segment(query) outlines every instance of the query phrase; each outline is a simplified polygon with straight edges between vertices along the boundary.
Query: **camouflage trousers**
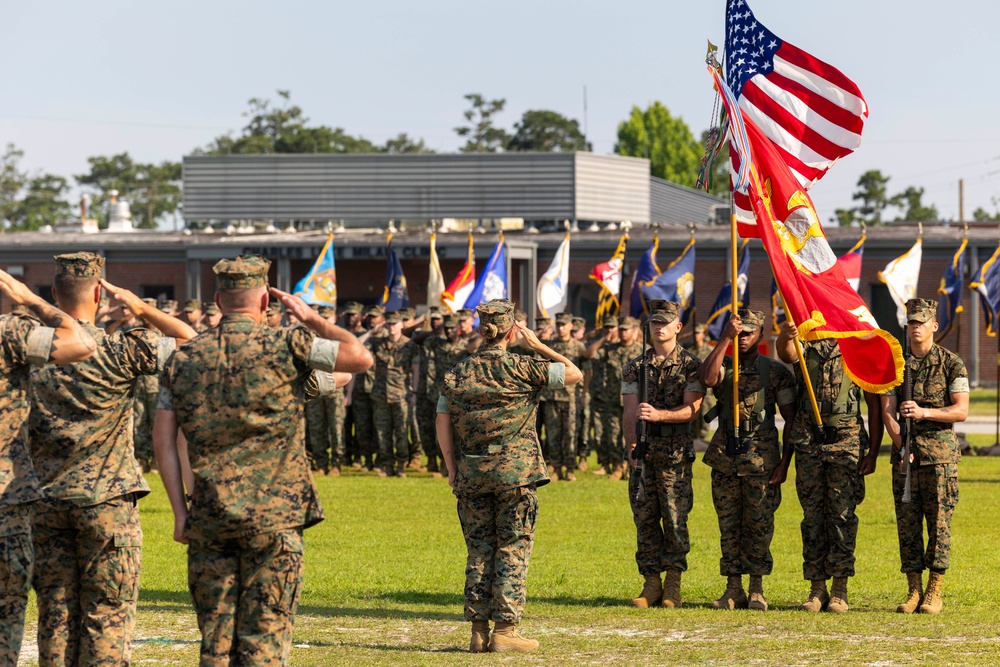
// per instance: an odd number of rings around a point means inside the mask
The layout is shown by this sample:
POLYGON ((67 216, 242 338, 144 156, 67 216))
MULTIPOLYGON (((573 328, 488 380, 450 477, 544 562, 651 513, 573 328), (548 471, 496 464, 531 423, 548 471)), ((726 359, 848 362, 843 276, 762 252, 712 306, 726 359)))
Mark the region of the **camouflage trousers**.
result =
POLYGON ((422 442, 422 436, 419 423, 417 417, 417 411, 415 407, 407 403, 408 445, 410 459, 419 459, 424 453, 424 448, 422 442))
POLYGON ((32 571, 34 556, 29 511, 26 505, 0 506, 0 665, 14 667, 17 663, 24 632, 25 611, 31 586, 32 571))
POLYGON ((519 623, 526 600, 526 578, 532 547, 538 504, 536 491, 533 484, 479 496, 458 496, 458 513, 468 551, 466 571, 464 618, 469 621, 492 621, 519 623))
POLYGON ((951 523, 955 507, 959 498, 957 464, 913 466, 911 477, 911 502, 903 504, 902 499, 905 477, 894 464, 892 481, 902 572, 922 572, 924 568, 943 573, 948 569, 950 563, 951 523), (923 537, 925 521, 928 536, 925 552, 923 537))
POLYGON ((366 457, 372 456, 377 453, 379 448, 377 435, 374 423, 374 406, 370 393, 358 392, 354 390, 352 397, 352 406, 354 417, 354 428, 360 454, 366 457))
POLYGON ((549 457, 547 463, 556 467, 564 466, 571 470, 575 469, 576 461, 576 418, 575 401, 545 401, 545 429, 547 436, 549 451, 549 457))
POLYGON ((201 667, 217 667, 233 665, 283 666, 288 664, 294 620, 301 592, 304 568, 304 544, 301 527, 243 537, 188 545, 188 582, 202 637, 199 663, 201 667))
POLYGON ((429 461, 440 458, 440 452, 436 436, 436 405, 425 394, 417 397, 417 403, 415 411, 420 433, 420 439, 423 445, 423 449, 429 461))
POLYGON ((536 416, 536 422, 535 426, 538 437, 543 458, 546 462, 550 462, 551 456, 549 445, 548 432, 544 429, 548 401, 539 401, 536 416))
POLYGON ((581 392, 577 392, 576 401, 576 431, 575 446, 577 455, 585 460, 592 451, 591 426, 590 420, 591 410, 591 403, 589 394, 584 394, 581 392))
POLYGON ((622 405, 593 401, 591 405, 591 419, 593 431, 593 439, 597 451, 599 463, 610 467, 622 464, 624 455, 621 436, 622 405))
POLYGON ((637 532, 637 543, 636 560, 640 574, 644 576, 658 574, 667 570, 686 571, 690 545, 687 520, 693 505, 692 474, 692 463, 688 461, 673 464, 659 461, 656 451, 650 452, 640 474, 637 470, 630 477, 628 486, 630 503, 637 532), (640 498, 638 492, 640 478, 644 487, 640 498))
POLYGON ((78 508, 41 501, 33 508, 32 525, 35 559, 33 582, 38 602, 38 638, 39 664, 50 666, 79 665, 130 665, 132 633, 134 629, 141 568, 142 533, 139 521, 139 510, 133 495, 129 494, 98 505, 78 508))
POLYGON ((740 476, 735 473, 712 469, 712 497, 719 523, 721 551, 720 574, 724 576, 739 575, 769 575, 773 567, 773 559, 769 548, 774 534, 774 515, 781 501, 780 486, 768 484, 768 475, 754 475, 740 476))
POLYGON ((384 469, 389 469, 394 462, 409 462, 410 454, 408 436, 408 425, 409 405, 405 399, 389 400, 384 403, 377 401, 374 405, 374 420, 377 433, 379 458, 378 465, 384 469))
POLYGON ((865 480, 858 472, 858 457, 850 453, 834 454, 805 453, 797 450, 795 454, 796 478, 796 490, 803 512, 801 528, 804 579, 812 581, 834 577, 850 577, 855 575, 855 552, 858 527, 858 519, 855 510, 865 497, 865 480))
POLYGON ((344 422, 343 435, 345 446, 345 465, 349 463, 360 462, 362 456, 355 430, 354 407, 351 405, 345 407, 345 418, 344 422))
POLYGON ((344 465, 345 455, 343 424, 346 411, 343 394, 339 393, 329 396, 322 396, 305 402, 306 436, 307 450, 313 470, 327 470, 331 467, 344 465))

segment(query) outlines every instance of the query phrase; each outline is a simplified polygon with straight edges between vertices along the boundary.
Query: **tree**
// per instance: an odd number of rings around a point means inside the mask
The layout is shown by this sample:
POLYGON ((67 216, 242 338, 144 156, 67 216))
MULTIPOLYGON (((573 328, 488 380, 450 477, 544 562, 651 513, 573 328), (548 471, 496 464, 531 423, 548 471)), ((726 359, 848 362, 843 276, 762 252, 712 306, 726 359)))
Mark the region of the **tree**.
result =
POLYGON ((855 209, 851 208, 852 209, 835 209, 834 214, 831 220, 839 226, 846 227, 853 226, 856 222, 860 222, 855 209))
POLYGON ((880 170, 868 170, 861 175, 857 183, 858 190, 852 195, 852 199, 862 203, 855 210, 858 217, 870 225, 882 225, 882 213, 887 206, 894 204, 887 194, 887 187, 890 177, 882 175, 880 170))
POLYGON ((903 215, 895 219, 899 221, 938 221, 938 212, 935 206, 923 206, 922 197, 925 191, 923 187, 910 186, 905 190, 891 198, 891 204, 903 210, 903 215))
POLYGON ((506 131, 493 125, 493 117, 504 109, 506 100, 502 98, 493 100, 487 100, 480 94, 466 94, 464 98, 470 102, 471 108, 462 113, 469 125, 455 128, 455 132, 461 137, 468 137, 467 142, 460 150, 464 152, 497 152, 501 150, 507 145, 509 137, 506 131))
POLYGON ((242 114, 249 120, 239 136, 223 135, 213 140, 206 150, 210 155, 244 154, 303 153, 376 153, 381 149, 367 139, 350 135, 341 128, 333 128, 326 126, 310 126, 300 106, 290 103, 290 91, 278 90, 278 95, 285 103, 275 107, 269 99, 253 98, 248 101, 249 109, 242 114))
POLYGON ((977 207, 972 214, 972 219, 975 221, 995 221, 1000 220, 1000 211, 992 213, 981 207, 977 207))
POLYGON ((653 103, 644 111, 634 105, 629 118, 618 125, 618 141, 613 151, 621 155, 646 158, 650 160, 650 170, 652 175, 672 182, 691 187, 696 186, 702 151, 688 127, 680 117, 674 118, 663 104, 657 101, 653 103))
POLYGON ((12 229, 18 231, 30 231, 37 230, 44 225, 57 223, 61 219, 66 219, 71 213, 71 206, 64 198, 70 189, 66 178, 50 174, 39 174, 28 182, 24 198, 17 203, 10 219, 12 229))
POLYGON ((400 133, 397 136, 386 141, 385 145, 381 148, 381 152, 392 154, 399 154, 410 153, 425 154, 434 153, 434 151, 426 146, 423 140, 410 138, 406 133, 400 133))
POLYGON ((507 151, 565 152, 580 151, 590 151, 591 147, 581 131, 577 120, 566 118, 557 112, 548 110, 529 110, 524 113, 520 121, 514 125, 515 134, 508 140, 507 151))
POLYGON ((90 173, 74 176, 78 184, 93 191, 93 214, 104 228, 107 224, 108 192, 115 190, 132 205, 135 225, 141 228, 156 228, 156 222, 161 216, 174 213, 181 201, 182 169, 180 163, 164 161, 158 165, 137 163, 126 153, 109 156, 96 156, 88 158, 90 173))
POLYGON ((23 151, 19 149, 12 143, 8 143, 4 152, 0 159, 0 231, 4 230, 5 224, 9 224, 16 212, 18 197, 27 182, 27 175, 19 169, 19 162, 23 155, 23 151))

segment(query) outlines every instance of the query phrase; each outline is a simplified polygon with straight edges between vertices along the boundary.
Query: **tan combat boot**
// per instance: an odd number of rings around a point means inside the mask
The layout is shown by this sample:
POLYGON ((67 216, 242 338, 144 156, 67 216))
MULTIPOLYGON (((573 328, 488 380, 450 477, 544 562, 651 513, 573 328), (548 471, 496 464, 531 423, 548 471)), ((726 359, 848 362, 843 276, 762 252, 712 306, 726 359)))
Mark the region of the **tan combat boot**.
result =
POLYGON ((942 590, 943 574, 937 572, 931 571, 929 575, 926 591, 922 602, 919 608, 920 613, 931 614, 939 614, 943 609, 942 590))
POLYGON ((717 600, 712 602, 712 607, 716 609, 726 609, 730 610, 747 608, 748 600, 746 593, 743 588, 741 575, 731 575, 727 577, 727 588, 721 597, 717 600))
POLYGON ((610 475, 608 479, 616 481, 622 479, 624 473, 622 464, 616 464, 613 469, 610 475))
POLYGON ((640 608, 646 608, 658 605, 663 597, 663 588, 659 573, 655 575, 646 575, 644 586, 639 596, 631 600, 632 606, 640 608))
POLYGON ((920 604, 922 599, 922 574, 919 572, 906 572, 908 584, 908 593, 906 599, 902 603, 898 605, 896 611, 899 613, 904 613, 911 614, 915 612, 920 604))
POLYGON ((492 636, 489 643, 489 650, 493 652, 518 651, 523 652, 528 652, 533 651, 539 648, 539 642, 535 640, 522 637, 516 630, 515 623, 496 622, 492 636))
POLYGON ((800 607, 807 612, 819 612, 823 610, 830 600, 830 596, 827 591, 825 579, 811 580, 811 589, 808 598, 800 607))
POLYGON ((750 575, 748 608, 752 610, 765 611, 769 608, 764 594, 762 583, 762 576, 758 575, 750 575))
POLYGON ((411 460, 405 466, 416 472, 427 472, 427 468, 422 465, 420 457, 418 456, 409 459, 411 460))
POLYGON ((849 609, 848 603, 847 582, 847 577, 834 577, 831 588, 829 601, 827 605, 827 611, 835 613, 846 613, 849 609))
POLYGON ((326 475, 332 477, 340 477, 341 473, 340 466, 332 466, 327 472, 326 470, 326 475))
POLYGON ((595 469, 592 474, 596 476, 598 475, 602 476, 608 474, 608 470, 609 466, 603 465, 595 469))
POLYGON ((661 601, 662 606, 669 608, 678 608, 682 607, 681 586, 681 576, 682 574, 680 570, 668 570, 665 575, 663 599, 661 601))
POLYGON ((472 627, 469 651, 473 653, 477 653, 486 652, 489 647, 489 638, 490 630, 488 621, 472 621, 472 627))
POLYGON ((577 467, 581 472, 586 472, 589 468, 586 458, 580 457, 578 462, 577 467))
POLYGON ((397 477, 402 478, 406 478, 406 471, 405 473, 406 464, 401 461, 396 463, 395 469, 395 473, 397 477))
POLYGON ((564 477, 562 478, 566 481, 573 482, 578 481, 572 469, 567 469, 564 477))

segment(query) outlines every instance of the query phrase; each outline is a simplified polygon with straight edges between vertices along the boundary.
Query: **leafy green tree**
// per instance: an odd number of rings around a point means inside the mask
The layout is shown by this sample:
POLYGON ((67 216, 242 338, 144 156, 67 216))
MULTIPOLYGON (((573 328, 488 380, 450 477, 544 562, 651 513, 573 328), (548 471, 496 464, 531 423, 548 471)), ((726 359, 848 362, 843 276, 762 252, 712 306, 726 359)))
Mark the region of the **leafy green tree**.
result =
POLYGON ((972 214, 972 219, 975 221, 995 221, 1000 220, 1000 211, 992 213, 981 207, 977 207, 972 214))
POLYGON ((580 151, 588 151, 592 149, 581 131, 577 120, 567 118, 557 112, 549 110, 529 110, 524 113, 521 119, 514 127, 515 132, 508 142, 507 151, 565 152, 580 151))
POLYGON ((409 153, 428 154, 435 152, 426 146, 422 139, 414 139, 410 137, 405 133, 400 133, 395 137, 388 140, 382 148, 381 152, 392 154, 400 154, 409 153))
POLYGON ((854 209, 858 217, 870 225, 882 225, 882 215, 885 208, 894 204, 887 193, 887 187, 890 177, 883 175, 880 170, 868 170, 861 175, 857 183, 857 191, 852 195, 852 199, 862 203, 854 209))
POLYGON ((182 168, 180 163, 166 161, 159 164, 148 164, 136 163, 127 152, 109 156, 96 156, 88 158, 91 172, 75 176, 77 184, 93 192, 93 214, 99 221, 102 227, 107 225, 108 192, 118 190, 121 197, 128 201, 132 207, 134 223, 139 228, 155 228, 157 220, 162 216, 174 213, 181 201, 182 168))
POLYGON ((939 217, 936 207, 932 205, 926 207, 922 202, 922 198, 925 191, 923 187, 910 186, 905 190, 891 198, 892 205, 899 207, 904 213, 895 220, 899 221, 936 221, 939 217))
POLYGON ((835 209, 834 214, 831 219, 837 226, 846 227, 852 226, 856 222, 860 222, 855 209, 851 208, 849 209, 835 209))
POLYGON ((65 178, 50 174, 41 174, 30 179, 27 185, 24 198, 17 202, 10 219, 12 229, 18 231, 34 231, 47 224, 54 224, 70 216, 72 212, 71 205, 64 199, 70 188, 65 178))
POLYGON ((243 115, 249 120, 239 136, 223 135, 214 139, 205 152, 212 155, 241 154, 306 153, 378 153, 380 148, 367 139, 350 135, 341 128, 333 128, 326 126, 310 126, 300 106, 291 103, 289 91, 276 91, 283 102, 275 106, 269 99, 253 98, 248 101, 249 108, 243 115))
POLYGON ((469 125, 455 128, 455 132, 461 137, 467 137, 467 142, 460 150, 464 152, 499 152, 507 145, 509 138, 508 134, 505 130, 494 126, 494 116, 503 110, 506 100, 502 98, 493 100, 487 100, 480 94, 466 94, 464 98, 470 102, 471 108, 462 113, 469 125))
POLYGON ((645 111, 633 106, 629 119, 619 124, 614 152, 621 155, 646 158, 650 160, 651 174, 672 182, 691 187, 695 186, 703 152, 685 122, 679 117, 672 116, 666 106, 657 101, 652 103, 645 111))
POLYGON ((12 143, 8 143, 3 154, 0 158, 0 233, 5 228, 5 224, 10 224, 17 208, 19 195, 27 183, 27 174, 19 170, 19 162, 23 155, 23 151, 19 149, 12 143))

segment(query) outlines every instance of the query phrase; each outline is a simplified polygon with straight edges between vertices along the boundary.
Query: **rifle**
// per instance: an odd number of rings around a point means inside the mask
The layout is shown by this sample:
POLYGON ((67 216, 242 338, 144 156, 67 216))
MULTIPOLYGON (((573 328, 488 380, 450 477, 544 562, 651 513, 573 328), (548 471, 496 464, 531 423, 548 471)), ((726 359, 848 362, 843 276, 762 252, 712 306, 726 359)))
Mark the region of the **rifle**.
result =
MULTIPOLYGON (((636 495, 637 500, 643 498, 644 490, 642 476, 643 465, 648 449, 648 423, 640 419, 637 425, 637 441, 634 453, 635 464, 634 474, 638 475, 638 481, 636 495)), ((647 399, 647 366, 646 349, 648 342, 648 322, 643 327, 643 342, 641 359, 639 369, 639 393, 638 398, 639 404, 645 403, 647 399)))
MULTIPOLYGON (((900 420, 900 436, 902 444, 902 452, 903 470, 905 478, 902 496, 902 502, 907 503, 911 502, 911 477, 912 437, 912 418, 907 417, 900 420)), ((909 363, 909 338, 907 332, 904 339, 904 390, 903 401, 911 401, 913 393, 912 374, 909 363)))

